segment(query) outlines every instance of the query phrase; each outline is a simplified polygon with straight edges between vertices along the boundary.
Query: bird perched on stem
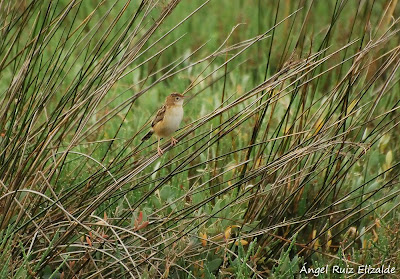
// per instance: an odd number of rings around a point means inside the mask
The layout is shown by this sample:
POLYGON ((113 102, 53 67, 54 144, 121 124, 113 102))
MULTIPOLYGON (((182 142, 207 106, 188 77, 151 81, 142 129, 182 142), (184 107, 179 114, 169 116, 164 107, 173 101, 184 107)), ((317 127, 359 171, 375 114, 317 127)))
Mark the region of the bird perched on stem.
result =
POLYGON ((166 99, 164 104, 158 111, 151 125, 152 127, 148 133, 142 138, 142 141, 149 139, 153 133, 157 135, 158 141, 157 149, 160 156, 163 154, 163 150, 160 147, 160 138, 168 137, 171 136, 171 145, 176 145, 177 141, 172 135, 179 127, 180 124, 183 117, 183 100, 185 97, 184 95, 176 93, 171 93, 166 99))

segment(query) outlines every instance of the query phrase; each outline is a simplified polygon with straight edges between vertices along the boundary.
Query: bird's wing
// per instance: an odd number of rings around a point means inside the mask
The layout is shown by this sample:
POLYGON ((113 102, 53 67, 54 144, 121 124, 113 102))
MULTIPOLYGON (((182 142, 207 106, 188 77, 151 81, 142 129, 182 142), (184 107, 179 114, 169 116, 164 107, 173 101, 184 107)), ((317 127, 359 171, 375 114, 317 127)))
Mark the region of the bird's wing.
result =
POLYGON ((164 118, 165 113, 166 109, 166 107, 164 104, 158 111, 151 125, 153 127, 159 122, 163 120, 164 118))

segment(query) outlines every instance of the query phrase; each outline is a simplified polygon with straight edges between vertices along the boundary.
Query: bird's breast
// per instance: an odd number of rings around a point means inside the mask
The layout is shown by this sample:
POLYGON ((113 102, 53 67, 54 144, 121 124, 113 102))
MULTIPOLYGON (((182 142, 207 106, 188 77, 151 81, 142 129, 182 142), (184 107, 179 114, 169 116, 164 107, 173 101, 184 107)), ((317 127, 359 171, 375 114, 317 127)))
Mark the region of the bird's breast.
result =
POLYGON ((167 123, 164 123, 168 125, 175 128, 175 130, 178 129, 183 117, 183 108, 181 107, 173 107, 169 109, 168 109, 165 114, 164 121, 167 123))
POLYGON ((183 109, 180 105, 179 107, 171 107, 166 110, 163 120, 153 127, 153 130, 160 136, 165 137, 169 136, 173 133, 178 129, 183 117, 183 109))

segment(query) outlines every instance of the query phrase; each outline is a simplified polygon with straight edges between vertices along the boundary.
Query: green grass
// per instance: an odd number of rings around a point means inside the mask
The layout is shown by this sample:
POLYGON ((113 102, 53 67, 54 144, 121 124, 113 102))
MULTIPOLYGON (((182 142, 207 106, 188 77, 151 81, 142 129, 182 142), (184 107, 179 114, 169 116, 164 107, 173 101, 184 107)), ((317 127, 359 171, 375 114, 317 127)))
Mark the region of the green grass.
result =
MULTIPOLYGON (((20 5, 5 3, 1 8, 0 77, 0 212, 1 254, 5 260, 0 265, 1 278, 237 278, 307 278, 299 272, 303 265, 310 267, 398 264, 399 147, 398 122, 399 90, 398 1, 227 1, 103 1, 60 1, 25 1, 20 5), (181 128, 176 134, 180 144, 169 148, 168 139, 162 140, 167 153, 157 156, 155 139, 145 142, 140 141, 159 106, 172 91, 189 95, 181 128)), ((336 278, 331 273, 320 278, 336 278)))

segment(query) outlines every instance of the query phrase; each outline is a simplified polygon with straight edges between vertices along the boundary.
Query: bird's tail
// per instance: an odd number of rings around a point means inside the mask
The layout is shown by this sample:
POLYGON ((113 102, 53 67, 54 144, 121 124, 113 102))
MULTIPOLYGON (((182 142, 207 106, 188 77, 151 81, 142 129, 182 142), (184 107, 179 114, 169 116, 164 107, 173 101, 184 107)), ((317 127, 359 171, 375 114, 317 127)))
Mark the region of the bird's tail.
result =
POLYGON ((154 133, 151 129, 141 140, 141 141, 145 141, 149 139, 152 135, 154 133))

